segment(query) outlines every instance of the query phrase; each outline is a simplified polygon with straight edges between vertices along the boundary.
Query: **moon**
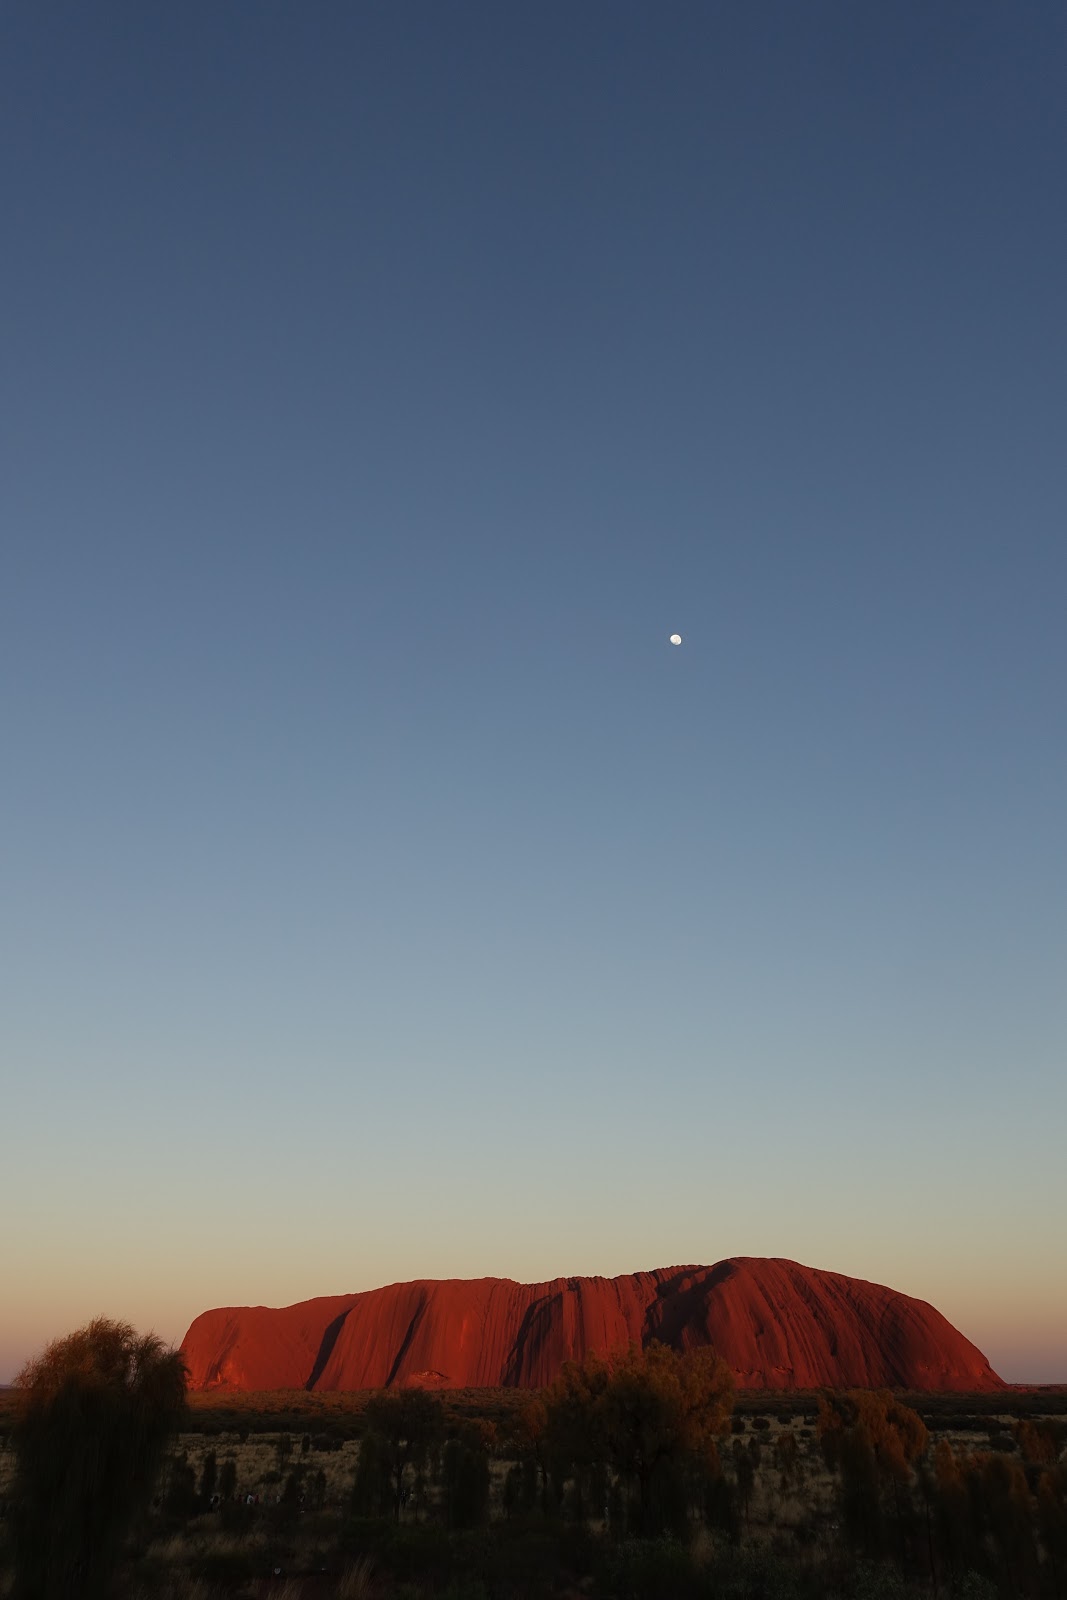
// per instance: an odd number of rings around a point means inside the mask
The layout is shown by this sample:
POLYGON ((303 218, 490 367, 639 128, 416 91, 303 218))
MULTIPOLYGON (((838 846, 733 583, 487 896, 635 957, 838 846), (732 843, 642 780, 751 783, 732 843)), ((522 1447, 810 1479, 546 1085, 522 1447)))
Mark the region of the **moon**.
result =
POLYGON ((679 646, 682 642, 682 636, 677 633, 672 633, 669 637, 669 642, 675 646, 679 646))

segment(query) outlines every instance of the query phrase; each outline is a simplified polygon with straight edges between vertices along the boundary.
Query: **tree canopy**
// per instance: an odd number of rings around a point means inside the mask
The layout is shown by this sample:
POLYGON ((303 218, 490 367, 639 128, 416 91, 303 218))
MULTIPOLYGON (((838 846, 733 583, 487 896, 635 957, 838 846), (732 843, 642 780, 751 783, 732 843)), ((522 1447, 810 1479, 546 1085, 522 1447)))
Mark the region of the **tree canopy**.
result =
POLYGON ((543 1398, 542 1422, 546 1465, 560 1478, 571 1476, 580 1487, 583 1477, 602 1467, 612 1474, 617 1485, 633 1494, 631 1520, 642 1531, 663 1524, 665 1497, 678 1501, 679 1476, 719 1473, 717 1441, 728 1425, 733 1403, 733 1375, 709 1346, 679 1354, 654 1341, 643 1349, 635 1345, 606 1357, 591 1354, 580 1363, 567 1363, 543 1398))
POLYGON ((186 1374, 182 1357, 152 1334, 140 1335, 128 1324, 101 1318, 53 1343, 17 1375, 18 1407, 12 1437, 17 1463, 11 1499, 17 1595, 31 1600, 92 1600, 102 1592, 117 1561, 130 1524, 151 1496, 166 1442, 185 1412, 186 1374))

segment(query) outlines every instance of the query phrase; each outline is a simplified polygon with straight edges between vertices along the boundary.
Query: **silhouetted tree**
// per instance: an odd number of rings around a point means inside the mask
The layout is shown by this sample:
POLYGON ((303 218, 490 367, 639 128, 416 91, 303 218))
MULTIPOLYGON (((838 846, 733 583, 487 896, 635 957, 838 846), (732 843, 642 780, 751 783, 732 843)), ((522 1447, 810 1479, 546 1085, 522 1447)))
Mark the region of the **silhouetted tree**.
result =
POLYGON ((527 1408, 527 1424, 531 1427, 541 1424, 536 1444, 546 1491, 545 1503, 581 1522, 591 1508, 583 1484, 595 1467, 613 1459, 606 1428, 605 1399, 611 1379, 611 1367, 593 1351, 580 1362, 565 1363, 552 1386, 546 1391, 539 1412, 535 1404, 527 1408), (546 1487, 551 1483, 553 1493, 550 1502, 546 1487), (571 1492, 565 1496, 565 1484, 571 1483, 571 1492))
POLYGON ((215 1450, 211 1450, 206 1453, 202 1466, 199 1490, 199 1498, 203 1505, 209 1505, 215 1492, 217 1477, 217 1458, 215 1450))
POLYGON ((304 1466, 298 1464, 288 1474, 282 1491, 277 1502, 270 1510, 270 1526, 275 1533, 284 1533, 295 1525, 300 1515, 303 1491, 304 1466))
MULTIPOLYGON (((410 1466, 416 1474, 424 1470, 430 1452, 443 1435, 444 1412, 440 1400, 423 1390, 408 1390, 378 1395, 368 1403, 365 1413, 368 1432, 361 1447, 360 1466, 369 1443, 377 1470, 385 1472, 390 1483, 394 1518, 399 1522, 405 1489, 405 1475, 410 1466)), ((357 1487, 360 1474, 357 1467, 357 1487)))
POLYGON ((911 1490, 916 1466, 925 1451, 928 1436, 924 1423, 918 1414, 895 1399, 889 1391, 852 1390, 848 1394, 825 1397, 820 1404, 818 1430, 827 1466, 839 1474, 842 1517, 849 1540, 870 1555, 882 1554, 886 1538, 885 1513, 891 1508, 897 1556, 903 1568, 906 1531, 912 1509, 911 1490))
MULTIPOLYGON (((733 1442, 732 1453, 738 1501, 747 1526, 749 1519, 751 1502, 754 1490, 756 1471, 756 1460, 752 1451, 747 1448, 743 1440, 736 1438, 733 1442)), ((749 1443, 756 1444, 755 1439, 749 1443)))
POLYGON ((200 1509, 196 1488, 196 1474, 185 1450, 167 1461, 165 1476, 165 1488, 163 1498, 164 1509, 170 1516, 184 1520, 192 1518, 200 1509))
POLYGON ((373 1430, 368 1430, 361 1441, 354 1477, 352 1496, 352 1510, 358 1516, 383 1517, 391 1513, 393 1506, 393 1490, 388 1452, 385 1440, 373 1430))
POLYGON ((972 1481, 972 1509, 979 1509, 985 1535, 992 1544, 998 1559, 997 1577, 1013 1592, 1029 1587, 1035 1574, 1037 1559, 1034 1524, 1026 1475, 1021 1464, 1000 1454, 987 1455, 983 1453, 972 1458, 969 1475, 972 1481))
POLYGON ((799 1473, 799 1461, 796 1437, 790 1429, 779 1434, 775 1441, 774 1450, 776 1463, 780 1474, 780 1489, 785 1490, 797 1480, 799 1473))
POLYGON ((635 1346, 606 1360, 593 1355, 580 1364, 568 1363, 546 1395, 547 1433, 559 1457, 570 1461, 580 1484, 581 1474, 599 1463, 607 1464, 634 1493, 633 1521, 639 1533, 652 1533, 684 1521, 694 1478, 699 1478, 701 1499, 707 1474, 719 1472, 717 1441, 728 1425, 733 1401, 733 1375, 708 1346, 680 1355, 655 1341, 643 1350, 635 1346))
POLYGON ((140 1336, 127 1324, 101 1319, 50 1345, 17 1376, 18 1410, 12 1437, 17 1461, 12 1500, 16 1595, 27 1600, 92 1600, 104 1593, 133 1520, 150 1498, 169 1437, 184 1413, 186 1378, 183 1358, 153 1335, 140 1336))
POLYGON ((483 1431, 472 1424, 445 1442, 441 1456, 441 1473, 446 1521, 449 1528, 470 1528, 483 1524, 488 1518, 490 1486, 489 1456, 483 1431))
POLYGON ((963 1468, 948 1439, 940 1439, 934 1448, 933 1474, 934 1528, 937 1547, 952 1579, 976 1566, 969 1491, 963 1468))
POLYGON ((1037 1505, 1038 1524, 1052 1576, 1053 1591, 1057 1597, 1067 1594, 1067 1463, 1043 1474, 1038 1484, 1037 1505))
POLYGON ((533 1396, 523 1404, 514 1419, 511 1431, 512 1443, 521 1463, 522 1475, 517 1498, 518 1508, 529 1512, 539 1505, 543 1514, 547 1516, 552 1506, 551 1481, 553 1471, 552 1444, 549 1435, 547 1407, 542 1396, 533 1396))
POLYGON ((826 1464, 840 1475, 841 1515, 849 1541, 869 1555, 883 1555, 891 1526, 897 1561, 904 1569, 907 1540, 915 1531, 911 1490, 916 1467, 926 1449, 926 1425, 916 1411, 896 1400, 888 1389, 852 1389, 846 1394, 825 1396, 819 1406, 819 1435, 826 1464))

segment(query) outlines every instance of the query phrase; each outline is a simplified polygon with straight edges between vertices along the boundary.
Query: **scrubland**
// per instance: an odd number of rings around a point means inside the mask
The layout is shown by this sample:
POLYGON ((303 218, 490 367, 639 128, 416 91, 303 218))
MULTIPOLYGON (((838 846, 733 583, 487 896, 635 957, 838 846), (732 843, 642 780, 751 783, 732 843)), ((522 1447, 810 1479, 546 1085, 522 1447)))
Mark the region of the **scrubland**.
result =
MULTIPOLYGON (((272 1596, 276 1600, 429 1600, 548 1600, 688 1600, 721 1595, 869 1600, 910 1594, 971 1600, 1067 1599, 1067 1391, 1008 1392, 994 1396, 741 1395, 733 1400, 708 1388, 708 1427, 686 1425, 676 1439, 657 1435, 667 1365, 644 1390, 641 1371, 613 1399, 600 1374, 540 1396, 501 1391, 405 1396, 283 1394, 191 1397, 186 1421, 169 1448, 151 1506, 136 1532, 117 1583, 118 1600, 222 1600, 223 1595, 272 1596), (641 1476, 659 1445, 656 1470, 641 1476)), ((14 1465, 4 1404, 0 1403, 0 1502, 10 1494, 14 1465)))

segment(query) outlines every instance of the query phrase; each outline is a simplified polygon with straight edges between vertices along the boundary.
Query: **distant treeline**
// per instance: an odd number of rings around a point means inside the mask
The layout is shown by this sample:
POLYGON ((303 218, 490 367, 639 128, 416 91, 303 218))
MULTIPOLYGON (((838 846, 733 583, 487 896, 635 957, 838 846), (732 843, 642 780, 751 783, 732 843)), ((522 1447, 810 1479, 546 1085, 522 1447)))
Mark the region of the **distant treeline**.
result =
MULTIPOLYGON (((245 1392, 215 1391, 190 1393, 184 1431, 212 1436, 230 1432, 245 1435, 291 1432, 327 1434, 340 1440, 362 1436, 364 1412, 375 1391, 308 1392, 304 1390, 245 1392)), ((927 1426, 940 1431, 987 1433, 995 1417, 1028 1418, 1067 1415, 1067 1386, 1043 1386, 1030 1389, 1014 1388, 995 1393, 968 1394, 894 1391, 899 1400, 920 1414, 927 1426)), ((528 1402, 533 1391, 508 1388, 442 1390, 439 1394, 448 1415, 458 1421, 478 1419, 504 1427, 528 1402)), ((802 1418, 814 1419, 825 1391, 737 1391, 733 1415, 745 1419, 761 1417, 783 1423, 802 1418)), ((17 1390, 0 1388, 0 1433, 6 1432, 14 1415, 17 1390)))
MULTIPOLYGON (((209 1435, 230 1432, 253 1434, 286 1431, 327 1431, 348 1439, 362 1436, 364 1412, 375 1391, 310 1392, 299 1390, 240 1393, 220 1391, 190 1394, 187 1431, 209 1435)), ((928 1426, 941 1431, 988 1432, 994 1419, 1067 1416, 1067 1391, 1067 1387, 968 1394, 895 1391, 897 1399, 919 1413, 928 1426)), ((534 1391, 509 1388, 443 1390, 438 1393, 448 1415, 458 1421, 483 1420, 504 1427, 525 1408, 534 1391)), ((813 1422, 826 1391, 738 1391, 734 1404, 734 1417, 786 1423, 802 1418, 813 1422)))

